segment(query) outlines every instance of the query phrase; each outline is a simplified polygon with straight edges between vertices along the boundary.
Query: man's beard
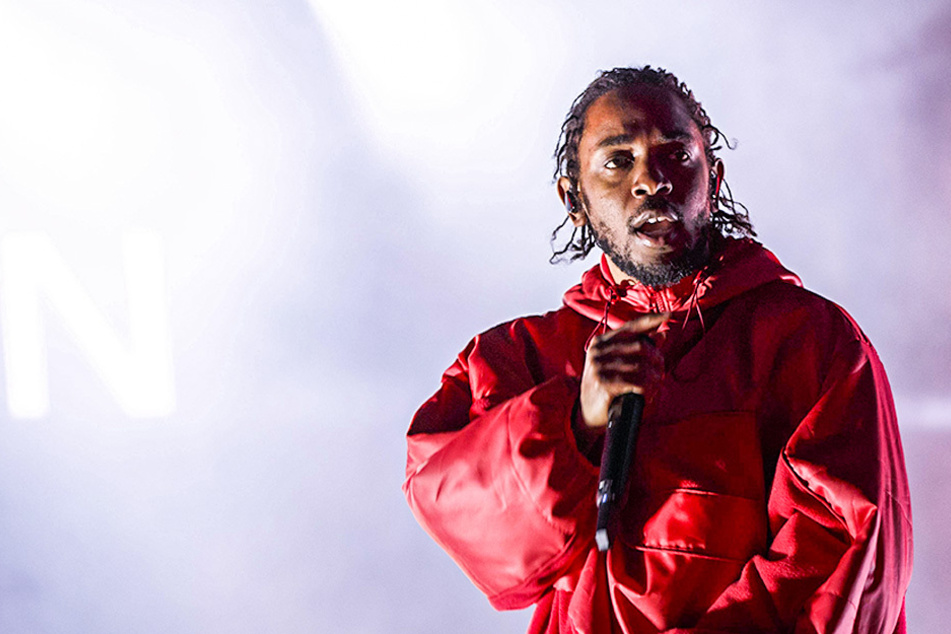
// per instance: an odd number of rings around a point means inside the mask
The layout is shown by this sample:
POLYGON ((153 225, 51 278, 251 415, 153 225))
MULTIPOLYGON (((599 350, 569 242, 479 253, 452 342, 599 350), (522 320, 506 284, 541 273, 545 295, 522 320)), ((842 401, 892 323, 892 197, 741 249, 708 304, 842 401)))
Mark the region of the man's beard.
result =
POLYGON ((596 243, 621 271, 644 285, 654 288, 663 288, 671 286, 701 269, 709 259, 708 246, 709 242, 708 237, 712 225, 708 222, 700 229, 698 242, 690 249, 686 250, 675 259, 667 262, 652 264, 643 264, 633 261, 621 252, 617 245, 608 237, 600 233, 590 221, 589 226, 596 243))

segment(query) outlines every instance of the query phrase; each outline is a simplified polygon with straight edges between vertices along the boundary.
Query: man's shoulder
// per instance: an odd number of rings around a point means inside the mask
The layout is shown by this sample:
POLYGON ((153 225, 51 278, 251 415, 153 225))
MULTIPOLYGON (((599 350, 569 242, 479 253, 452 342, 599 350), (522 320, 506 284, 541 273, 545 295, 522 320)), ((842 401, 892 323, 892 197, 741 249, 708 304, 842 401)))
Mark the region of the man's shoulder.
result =
MULTIPOLYGON (((867 341, 866 337, 852 316, 838 303, 804 286, 797 275, 785 267, 771 251, 755 240, 727 238, 722 244, 718 262, 721 268, 720 277, 713 280, 722 284, 723 279, 727 279, 727 287, 742 288, 742 292, 732 295, 728 292, 726 302, 739 312, 746 311, 754 324, 800 325, 821 332, 829 332, 846 338, 867 341)), ((713 295, 723 295, 723 289, 713 295)))
POLYGON ((576 334, 592 329, 590 321, 564 305, 556 309, 540 314, 532 314, 520 316, 496 325, 480 333, 473 338, 473 343, 478 346, 505 346, 522 348, 526 346, 533 347, 539 345, 548 347, 557 342, 572 342, 576 334))
POLYGON ((496 325, 474 336, 459 356, 459 361, 463 367, 477 371, 491 369, 496 372, 521 372, 521 368, 529 367, 540 376, 566 371, 570 367, 580 366, 583 361, 584 345, 595 325, 589 320, 569 308, 563 307, 541 314, 524 315, 496 325))
POLYGON ((501 337, 516 338, 535 332, 557 331, 583 318, 574 311, 563 305, 558 308, 543 313, 522 315, 496 325, 480 333, 477 337, 501 337))
POLYGON ((847 310, 834 301, 807 288, 777 280, 760 286, 745 293, 738 299, 744 304, 741 308, 749 310, 754 321, 765 325, 774 324, 785 324, 787 328, 809 331, 839 340, 855 340, 868 344, 869 340, 856 321, 847 310))

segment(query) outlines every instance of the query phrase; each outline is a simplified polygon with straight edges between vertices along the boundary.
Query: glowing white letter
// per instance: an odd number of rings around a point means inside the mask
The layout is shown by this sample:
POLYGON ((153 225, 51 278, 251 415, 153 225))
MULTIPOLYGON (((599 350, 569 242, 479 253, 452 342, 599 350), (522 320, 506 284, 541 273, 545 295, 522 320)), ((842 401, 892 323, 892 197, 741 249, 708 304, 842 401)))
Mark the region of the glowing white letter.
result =
POLYGON ((151 232, 127 233, 122 240, 128 302, 129 345, 125 347, 57 251, 48 235, 42 232, 13 232, 5 236, 0 247, 0 315, 2 322, 8 408, 14 418, 39 418, 49 413, 47 348, 40 305, 42 295, 59 316, 122 409, 132 417, 157 417, 171 414, 175 405, 174 383, 161 237, 151 232))

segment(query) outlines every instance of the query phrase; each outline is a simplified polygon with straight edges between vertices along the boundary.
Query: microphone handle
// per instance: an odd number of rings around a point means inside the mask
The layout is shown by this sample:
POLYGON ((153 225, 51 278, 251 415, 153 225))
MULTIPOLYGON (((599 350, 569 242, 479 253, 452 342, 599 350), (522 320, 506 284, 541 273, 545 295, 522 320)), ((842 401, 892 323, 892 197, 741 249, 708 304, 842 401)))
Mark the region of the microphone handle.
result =
POLYGON ((599 552, 607 551, 613 539, 616 528, 616 522, 614 516, 624 490, 634 451, 644 405, 644 398, 641 394, 630 393, 614 398, 609 410, 609 418, 601 461, 597 499, 598 516, 595 538, 599 552))

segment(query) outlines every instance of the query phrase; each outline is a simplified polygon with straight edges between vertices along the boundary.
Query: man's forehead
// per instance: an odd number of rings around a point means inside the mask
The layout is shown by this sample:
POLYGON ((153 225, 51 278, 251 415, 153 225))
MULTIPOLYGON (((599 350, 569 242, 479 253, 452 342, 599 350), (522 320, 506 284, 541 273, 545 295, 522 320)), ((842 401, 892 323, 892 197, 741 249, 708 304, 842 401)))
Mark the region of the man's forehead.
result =
POLYGON ((663 88, 650 86, 635 86, 608 92, 597 99, 587 108, 582 143, 600 145, 608 138, 630 135, 657 130, 663 138, 673 140, 702 139, 700 132, 681 99, 663 88))

